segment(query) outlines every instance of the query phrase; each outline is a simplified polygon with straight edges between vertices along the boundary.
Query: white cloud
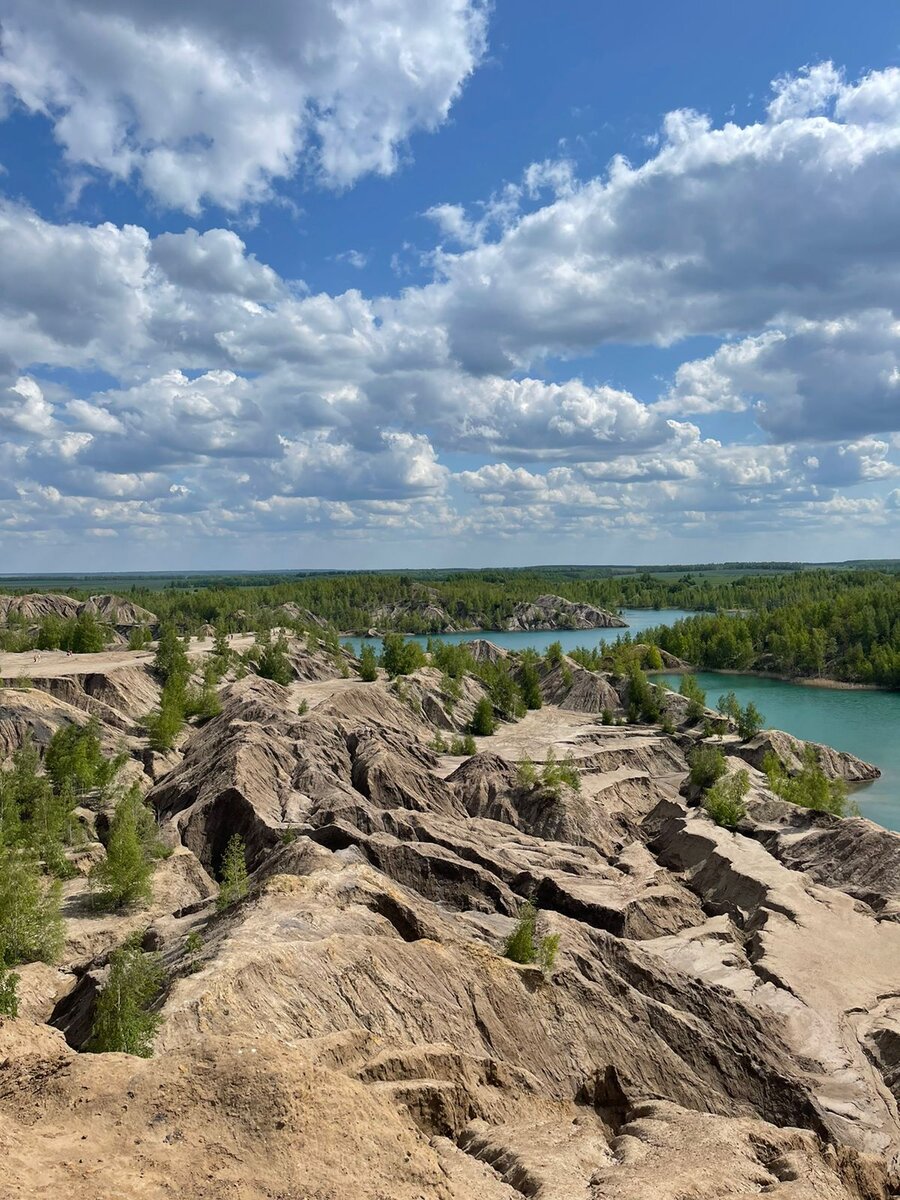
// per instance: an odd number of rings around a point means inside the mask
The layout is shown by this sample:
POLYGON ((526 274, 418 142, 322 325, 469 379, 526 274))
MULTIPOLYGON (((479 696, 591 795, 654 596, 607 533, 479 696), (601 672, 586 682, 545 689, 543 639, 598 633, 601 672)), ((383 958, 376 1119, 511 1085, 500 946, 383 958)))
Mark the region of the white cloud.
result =
POLYGON ((755 402, 757 422, 771 437, 782 440, 818 440, 900 429, 900 322, 886 309, 876 309, 825 321, 794 321, 758 336, 722 345, 712 356, 680 365, 672 388, 655 408, 664 413, 739 412, 755 402))
MULTIPOLYGON (((609 342, 668 345, 691 335, 753 334, 787 316, 812 320, 836 319, 861 308, 891 307, 896 301, 900 256, 894 198, 900 188, 900 71, 872 75, 857 87, 841 84, 824 114, 715 129, 706 117, 687 111, 668 114, 659 151, 638 167, 617 158, 604 178, 593 179, 512 225, 497 239, 439 260, 443 278, 417 298, 424 314, 447 327, 452 352, 473 371, 521 369, 546 352, 584 352, 609 342)), ((803 78, 792 112, 811 105, 810 88, 822 97, 828 90, 816 73, 803 78)))
POLYGON ((392 296, 312 293, 257 259, 231 229, 196 229, 153 236, 138 226, 55 224, 13 203, 0 210, 0 486, 5 492, 0 528, 19 536, 110 528, 153 539, 285 536, 292 530, 350 539, 459 538, 588 537, 766 532, 833 521, 896 522, 897 505, 887 497, 900 449, 900 339, 896 313, 900 252, 893 201, 900 178, 900 73, 884 72, 851 86, 823 68, 780 83, 765 124, 718 129, 696 112, 670 114, 660 149, 641 168, 616 162, 607 177, 579 185, 567 164, 539 163, 473 210, 449 204, 431 211, 443 238, 471 249, 435 252, 433 282, 392 296), (682 362, 659 398, 577 378, 548 382, 537 360, 550 351, 591 351, 608 343, 674 343, 685 337, 733 330, 712 352, 682 362), (77 386, 77 371, 104 371, 111 380, 77 386))
POLYGON ((4 14, 0 86, 28 111, 48 118, 69 162, 125 181, 138 180, 161 204, 195 213, 208 201, 232 210, 268 198, 274 181, 293 175, 304 159, 329 183, 344 187, 368 172, 391 174, 410 133, 437 128, 485 51, 486 14, 479 0, 275 0, 255 7, 215 0, 196 0, 188 5, 169 0, 123 0, 112 6, 105 0, 8 0, 4 14))

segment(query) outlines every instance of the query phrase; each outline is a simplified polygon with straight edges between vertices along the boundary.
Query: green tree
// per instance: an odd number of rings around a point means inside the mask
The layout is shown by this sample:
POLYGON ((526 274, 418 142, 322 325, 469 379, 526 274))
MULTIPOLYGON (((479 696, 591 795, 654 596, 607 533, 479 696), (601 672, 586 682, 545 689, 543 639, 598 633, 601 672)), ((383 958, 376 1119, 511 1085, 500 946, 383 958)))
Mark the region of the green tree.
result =
POLYGON ((372 646, 367 644, 362 647, 359 662, 359 673, 362 680, 368 682, 373 681, 377 679, 377 662, 375 652, 372 646))
POLYGON ((42 877, 37 859, 29 849, 3 846, 0 850, 0 943, 5 949, 7 964, 35 961, 53 962, 58 956, 64 942, 63 923, 60 910, 61 893, 59 883, 42 877))
POLYGON ((538 781, 538 777, 535 765, 531 758, 526 755, 518 764, 516 771, 516 778, 517 786, 523 790, 530 791, 537 787, 538 781))
POLYGON ((131 628, 128 639, 128 649, 132 651, 139 651, 143 650, 151 643, 152 639, 150 631, 145 625, 136 625, 131 628))
POLYGON ((495 732, 496 726, 492 706, 487 697, 482 697, 476 705, 471 724, 471 733, 478 736, 490 736, 495 732))
POLYGON ((628 711, 629 721, 633 723, 639 720, 651 723, 657 722, 660 718, 660 707, 656 690, 649 682, 643 671, 632 661, 628 670, 628 711))
POLYGON ((659 649, 654 645, 650 645, 647 650, 644 657, 644 668, 647 670, 663 670, 663 663, 659 649))
POLYGON ((29 732, 24 742, 13 754, 11 770, 0 771, 0 843, 8 845, 16 844, 23 840, 29 840, 31 819, 42 807, 50 790, 48 781, 39 772, 40 757, 29 732))
POLYGON ((543 702, 540 685, 540 678, 536 667, 530 660, 522 666, 520 673, 520 686, 523 700, 527 709, 534 710, 541 708, 543 702))
POLYGON ((228 638, 227 628, 224 621, 217 621, 214 630, 214 637, 212 651, 213 657, 221 663, 220 674, 226 670, 231 658, 231 651, 228 638))
POLYGON ((561 642, 557 640, 549 645, 545 653, 546 662, 551 668, 559 665, 563 660, 563 651, 561 642))
POLYGON ((269 679, 284 686, 290 684, 294 678, 294 671, 288 656, 288 643, 282 634, 274 641, 263 642, 262 651, 256 665, 256 673, 262 677, 269 679))
POLYGON ((154 668, 166 684, 173 679, 186 680, 191 672, 186 649, 173 624, 167 622, 160 627, 154 661, 154 668))
POLYGON ((151 895, 150 882, 154 859, 161 851, 153 817, 143 802, 139 789, 136 784, 118 800, 110 827, 106 848, 106 857, 92 868, 90 879, 100 905, 109 908, 124 908, 148 902, 151 895))
POLYGON ((149 745, 152 750, 163 753, 170 751, 173 747, 178 734, 184 725, 185 715, 185 690, 182 679, 174 675, 167 680, 162 690, 159 707, 144 718, 143 723, 147 731, 149 745))
POLYGON ((744 740, 748 740, 754 737, 762 729, 765 719, 751 700, 740 712, 737 723, 739 736, 744 740))
POLYGON ((246 897, 249 889, 245 842, 235 833, 228 842, 222 864, 220 890, 217 899, 217 908, 222 911, 246 897))
POLYGON ((426 664, 425 652, 417 641, 405 640, 401 634, 389 633, 382 640, 381 664, 390 678, 410 674, 426 664))
POLYGON ((75 618, 74 622, 68 623, 66 631, 60 641, 61 647, 78 654, 101 652, 105 647, 109 637, 108 631, 98 620, 95 615, 89 612, 83 612, 75 618))
POLYGON ((152 1044, 161 1020, 159 1015, 151 1011, 151 1005, 158 994, 166 975, 158 955, 142 953, 139 934, 135 934, 111 955, 108 980, 98 996, 89 1048, 92 1052, 118 1052, 149 1058, 152 1052, 152 1044))
POLYGON ((688 721, 694 723, 702 718, 706 703, 706 694, 697 681, 695 676, 691 674, 686 674, 681 677, 679 694, 688 700, 686 715, 688 721))
POLYGON ((187 937, 185 941, 185 946, 187 969, 189 973, 195 973, 200 969, 199 956, 202 950, 203 942, 200 934, 196 931, 192 931, 187 937))
POLYGON ((35 645, 38 650, 54 650, 60 648, 66 633, 66 624, 60 617, 50 614, 43 618, 40 624, 35 645))
POLYGON ((113 757, 107 757, 103 751, 99 736, 99 720, 92 716, 85 726, 70 724, 60 727, 53 736, 46 751, 44 762, 45 769, 55 789, 61 792, 68 789, 77 795, 96 789, 105 792, 127 759, 127 754, 123 752, 113 757))
POLYGON ((726 694, 719 696, 716 707, 718 712, 736 722, 739 720, 742 710, 736 695, 732 690, 726 694))
POLYGON ((717 824, 726 827, 735 827, 747 812, 743 801, 749 789, 749 774, 744 768, 731 774, 727 774, 718 779, 706 793, 703 800, 703 806, 717 824))

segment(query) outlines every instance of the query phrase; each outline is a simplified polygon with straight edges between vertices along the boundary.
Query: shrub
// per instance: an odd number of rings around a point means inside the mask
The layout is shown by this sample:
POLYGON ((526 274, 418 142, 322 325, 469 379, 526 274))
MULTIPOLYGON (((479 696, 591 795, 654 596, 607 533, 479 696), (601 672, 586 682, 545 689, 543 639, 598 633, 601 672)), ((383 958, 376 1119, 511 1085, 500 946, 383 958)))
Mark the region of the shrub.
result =
POLYGON ((604 707, 601 711, 600 718, 601 724, 606 725, 612 725, 614 721, 613 713, 608 707, 604 707))
POLYGON ((516 776, 517 786, 524 790, 532 790, 538 785, 538 775, 534 764, 530 757, 526 756, 517 764, 516 776))
POLYGON ((726 827, 734 827, 745 815, 746 809, 743 801, 749 788, 749 774, 744 768, 733 773, 721 777, 707 792, 702 805, 717 824, 726 827))
POLYGON ((478 702, 475 708, 471 724, 471 733, 480 736, 490 736, 495 732, 496 726, 492 705, 487 697, 482 697, 478 702))
POLYGON ((559 946, 559 935, 550 935, 537 940, 537 927, 538 913, 533 903, 529 901, 521 905, 516 926, 504 943, 503 955, 512 961, 522 964, 538 963, 544 971, 549 972, 553 967, 559 946))
POLYGON ((845 816, 847 808, 847 787, 843 780, 837 779, 830 780, 823 772, 815 746, 807 745, 803 749, 801 770, 794 776, 788 774, 780 760, 770 752, 764 759, 763 766, 770 788, 783 799, 799 806, 831 813, 837 816, 845 816))
POLYGON ((152 640, 150 632, 146 626, 134 626, 130 631, 128 641, 128 649, 134 651, 139 651, 144 649, 149 645, 152 640))
POLYGON ((713 786, 726 772, 727 768, 724 755, 719 748, 707 745, 699 745, 691 752, 688 758, 690 769, 689 779, 692 784, 703 789, 707 789, 713 786))
POLYGON ((569 786, 580 792, 581 784, 580 774, 571 751, 559 762, 556 757, 555 752, 551 746, 547 754, 540 778, 541 786, 558 799, 563 783, 569 786))
POLYGON ((235 833, 229 840, 222 862, 220 890, 217 899, 217 909, 221 911, 245 898, 250 890, 246 862, 246 850, 244 840, 235 833))
POLYGON ((60 911, 61 890, 58 881, 49 881, 42 877, 36 857, 30 850, 13 847, 0 847, 0 944, 4 947, 6 964, 13 965, 19 962, 41 961, 52 962, 59 956, 64 940, 63 923, 60 911))
POLYGON ((361 651, 359 663, 359 673, 362 680, 368 682, 373 681, 377 679, 377 662, 375 652, 372 646, 368 645, 364 645, 361 651))
POLYGON ((436 732, 430 744, 430 749, 437 754, 444 754, 448 752, 448 744, 439 732, 436 732))
POLYGON ((88 1049, 94 1052, 118 1052, 149 1058, 152 1051, 152 1043, 161 1020, 160 1016, 150 1011, 150 1006, 159 991, 165 976, 159 956, 141 952, 139 934, 135 934, 111 955, 109 977, 97 1000, 93 1027, 88 1049))
POLYGON ((218 678, 214 661, 208 661, 204 669, 203 682, 200 689, 186 689, 182 707, 184 717, 198 717, 204 719, 209 719, 220 714, 222 710, 222 706, 217 689, 218 678))
POLYGON ((298 706, 297 713, 301 716, 306 715, 309 711, 309 704, 307 700, 303 699, 298 706))
POLYGON ((193 931, 187 937, 185 941, 185 948, 187 968, 189 973, 196 973, 200 968, 199 959, 199 955, 202 950, 202 939, 200 935, 197 931, 193 931))
POLYGON ((6 963, 4 954, 0 947, 0 1016, 14 1018, 18 1017, 18 999, 17 986, 20 980, 19 974, 13 971, 6 963))
POLYGON ((477 753, 477 746, 471 734, 468 734, 463 737, 456 736, 451 740, 449 754, 459 756, 471 756, 477 753))

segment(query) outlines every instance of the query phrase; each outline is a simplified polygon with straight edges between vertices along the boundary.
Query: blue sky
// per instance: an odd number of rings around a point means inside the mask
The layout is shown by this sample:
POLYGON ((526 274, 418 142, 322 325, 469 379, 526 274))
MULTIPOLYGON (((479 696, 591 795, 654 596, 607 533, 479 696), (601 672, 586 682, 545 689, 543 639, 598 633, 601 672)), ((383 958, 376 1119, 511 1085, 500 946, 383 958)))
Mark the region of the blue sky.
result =
POLYGON ((894 556, 900 519, 900 232, 895 214, 900 174, 900 11, 896 3, 809 3, 736 5, 445 0, 270 0, 251 11, 231 0, 8 1, 0 65, 0 446, 0 570, 428 565, 894 556))

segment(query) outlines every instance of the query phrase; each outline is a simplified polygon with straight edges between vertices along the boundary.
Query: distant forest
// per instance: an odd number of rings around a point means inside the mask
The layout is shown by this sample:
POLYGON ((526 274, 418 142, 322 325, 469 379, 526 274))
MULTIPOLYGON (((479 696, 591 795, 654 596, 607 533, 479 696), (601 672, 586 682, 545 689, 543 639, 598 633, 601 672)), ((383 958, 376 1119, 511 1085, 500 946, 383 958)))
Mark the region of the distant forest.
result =
MULTIPOLYGON (((325 621, 334 630, 363 633, 371 627, 420 634, 438 633, 447 628, 502 628, 517 604, 548 592, 602 608, 685 609, 697 614, 670 626, 654 628, 641 637, 701 668, 756 669, 794 677, 821 677, 900 688, 900 563, 879 563, 879 569, 800 568, 786 571, 780 563, 726 564, 650 569, 571 567, 446 571, 166 576, 162 589, 148 575, 115 590, 187 633, 209 624, 232 630, 251 630, 274 623, 309 626, 308 612, 325 621), (278 611, 286 603, 302 611, 290 619, 278 611)), ((66 586, 67 593, 80 599, 109 587, 113 577, 83 577, 81 587, 66 586)), ((0 581, 2 591, 37 590, 33 579, 14 588, 11 581, 0 581)))

